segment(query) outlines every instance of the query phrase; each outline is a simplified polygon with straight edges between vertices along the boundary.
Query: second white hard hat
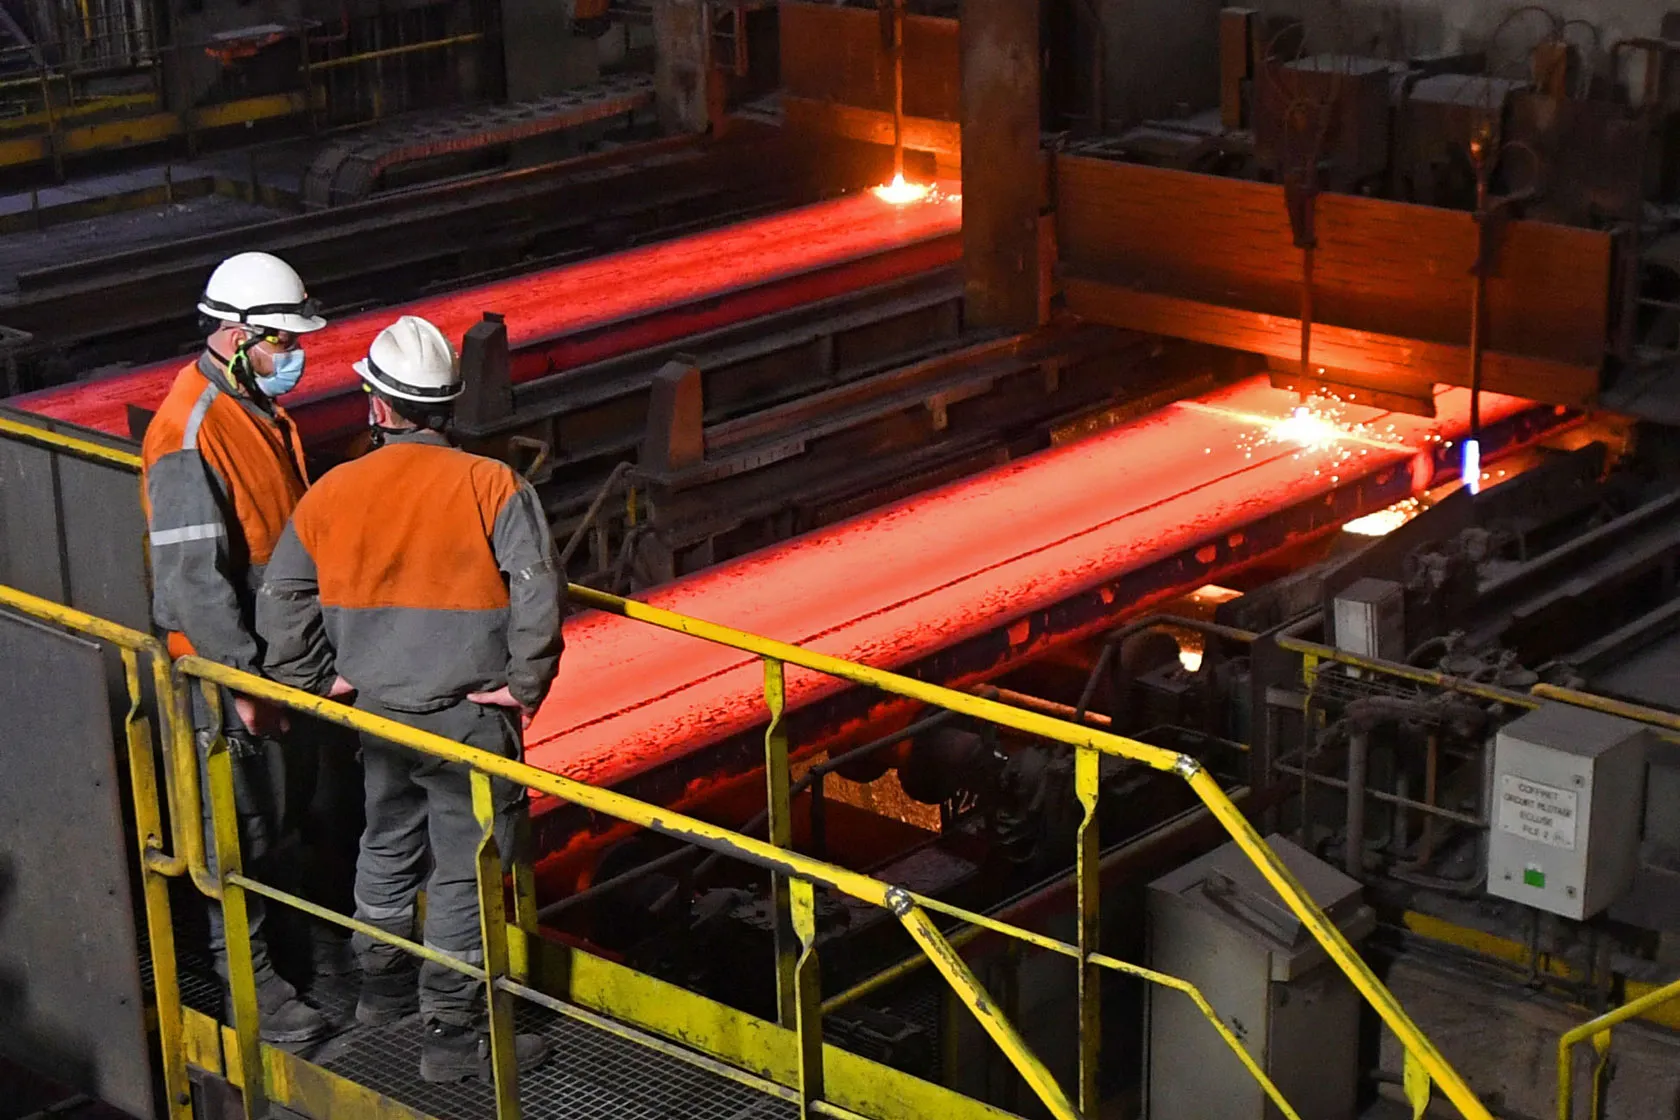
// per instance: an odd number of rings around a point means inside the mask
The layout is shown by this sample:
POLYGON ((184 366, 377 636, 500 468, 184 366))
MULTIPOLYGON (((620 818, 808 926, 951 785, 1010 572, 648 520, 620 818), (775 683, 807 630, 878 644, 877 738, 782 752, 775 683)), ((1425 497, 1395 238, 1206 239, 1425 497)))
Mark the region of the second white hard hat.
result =
POLYGON ((439 403, 456 399, 463 389, 456 352, 444 333, 426 319, 405 314, 376 336, 365 359, 354 363, 353 369, 370 387, 388 396, 421 403, 439 403))
POLYGON ((198 303, 198 311, 214 319, 298 334, 310 333, 322 329, 327 323, 319 314, 316 302, 308 296, 302 279, 292 267, 278 257, 262 252, 246 252, 226 259, 214 270, 198 303))

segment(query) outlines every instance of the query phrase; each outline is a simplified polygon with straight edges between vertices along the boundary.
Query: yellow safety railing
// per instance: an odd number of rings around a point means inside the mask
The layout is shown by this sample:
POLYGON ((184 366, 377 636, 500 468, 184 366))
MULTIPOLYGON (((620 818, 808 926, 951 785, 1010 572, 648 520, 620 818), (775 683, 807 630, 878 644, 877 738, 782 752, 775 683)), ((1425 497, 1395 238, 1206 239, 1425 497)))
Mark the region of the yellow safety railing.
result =
MULTIPOLYGON (((1101 755, 1125 758, 1183 778, 1273 888, 1399 1040, 1405 1050, 1408 1086, 1421 1086, 1425 1074, 1467 1119, 1491 1120, 1491 1114, 1410 1017, 1196 758, 1110 733, 804 649, 590 589, 573 587, 570 597, 584 605, 757 655, 766 665, 766 693, 773 719, 768 737, 775 740, 782 703, 782 664, 789 664, 1076 748, 1075 787, 1084 813, 1075 850, 1079 944, 1067 947, 1081 964, 1079 1096, 1082 1110, 1093 1115, 1096 1109, 1098 969, 1115 966, 1095 950, 1098 930, 1096 798, 1101 755)), ((1040 936, 923 898, 920 907, 945 913, 1036 945, 1040 936)), ((1275 1088, 1263 1081, 1276 1101, 1275 1088)), ((1264 1075, 1249 1061, 1251 1072, 1264 1075)))
MULTIPOLYGON (((490 997, 493 1065, 500 1117, 518 1116, 509 995, 541 999, 526 983, 528 959, 512 960, 499 954, 510 933, 502 899, 502 864, 490 827, 490 780, 496 777, 774 872, 799 945, 778 955, 778 1018, 799 1037, 799 1096, 806 1106, 822 1101, 821 1004, 815 953, 815 888, 821 887, 891 911, 1050 1112, 1067 1120, 1095 1113, 1095 1031, 1091 1029, 1080 1079, 1090 1085, 1082 1108, 1075 1105, 1004 1015, 929 915, 940 913, 1081 962, 1092 976, 1102 969, 1129 974, 1182 992, 1191 999, 1286 1117, 1299 1116, 1198 990, 1186 981, 1109 957, 1095 950, 1095 890, 1080 892, 1089 934, 1076 946, 790 851, 791 813, 787 801, 787 741, 781 725, 785 694, 782 666, 793 658, 766 659, 765 693, 772 720, 767 736, 767 762, 773 794, 769 841, 761 841, 615 792, 582 783, 194 657, 177 661, 177 670, 204 683, 206 698, 219 710, 217 685, 369 734, 471 770, 476 808, 486 829, 479 850, 480 890, 486 957, 483 967, 468 965, 245 876, 239 865, 229 762, 225 742, 214 744, 208 769, 229 952, 230 983, 241 1070, 260 1079, 262 1071, 244 897, 254 893, 404 949, 485 983, 490 997)), ((1077 737, 1077 729, 1048 718, 899 677, 930 703, 948 702, 955 711, 974 701, 1005 715, 998 722, 1021 729, 1040 726, 1062 742, 1077 737)), ((1086 751, 1075 778, 1089 823, 1081 838, 1093 834, 1098 755, 1086 751)), ((534 901, 516 885, 514 926, 525 936, 536 937, 534 901)), ((1096 983, 1088 978, 1080 999, 1084 1021, 1095 1028, 1096 983)), ((1081 863, 1094 883, 1095 848, 1082 842, 1081 863)))
MULTIPOLYGON (((260 1041, 246 904, 250 893, 287 905, 477 979, 486 985, 498 1117, 519 1116, 511 1007, 515 995, 561 1011, 562 1005, 531 986, 531 956, 539 930, 530 868, 515 868, 513 921, 504 913, 503 862, 490 827, 493 777, 773 872, 777 905, 798 944, 777 944, 778 1018, 798 1038, 797 1097, 803 1112, 846 1113, 824 1100, 823 1009, 815 957, 817 886, 890 911, 1054 1117, 1096 1115, 1101 974, 1115 971, 1180 991, 1195 1004, 1285 1117, 1299 1117, 1193 984, 1100 953, 1097 805, 1101 756, 1125 758, 1182 777, 1400 1041, 1406 1053, 1406 1081, 1414 1099, 1432 1083, 1470 1120, 1491 1120, 1490 1114, 1196 758, 1084 725, 858 664, 593 590, 573 586, 570 597, 587 606, 755 655, 764 666, 769 840, 761 841, 674 811, 523 764, 195 657, 181 658, 172 672, 157 639, 2 586, 0 605, 105 640, 123 650, 130 673, 130 745, 161 1019, 181 1020, 166 899, 150 880, 188 875, 206 895, 220 899, 225 914, 237 1065, 247 1116, 263 1115, 271 1080, 260 1041), (1074 748, 1075 788, 1082 810, 1075 855, 1078 940, 1067 943, 793 852, 784 670, 789 664, 1074 748), (478 882, 485 956, 482 967, 456 960, 251 878, 241 866, 228 743, 219 737, 208 749, 208 791, 200 791, 186 689, 196 680, 219 725, 222 688, 338 724, 470 770, 475 808, 484 830, 478 853, 478 882), (1079 965, 1080 1050, 1076 1105, 1000 1010, 930 915, 937 913, 1071 959, 1079 965), (164 853, 137 673, 141 653, 151 659, 176 855, 164 853), (209 875, 199 823, 208 792, 218 872, 209 875)), ((6 432, 130 466, 133 457, 86 441, 2 421, 6 432)), ((166 1081, 185 1083, 179 1030, 165 1045, 166 1081)), ((171 1116, 190 1115, 190 1097, 171 1090, 171 1116)))
MULTIPOLYGON (((190 1116, 180 1035, 180 1008, 164 878, 191 873, 207 895, 220 898, 226 924, 236 1066, 248 1116, 261 1115, 271 1078, 260 1041, 247 909, 248 896, 258 895, 394 946, 483 982, 487 990, 498 1117, 519 1116, 510 999, 519 996, 559 1010, 558 1002, 530 986, 530 942, 537 932, 530 875, 515 873, 513 921, 504 911, 503 866, 491 828, 491 778, 498 778, 773 871, 780 877, 800 947, 779 957, 781 1019, 799 1038, 798 1100, 815 1112, 846 1114, 823 1100, 821 1002, 815 956, 815 890, 818 886, 890 910, 1054 1116, 1095 1115, 1096 977, 1101 969, 1131 975, 1181 993, 1195 1005, 1286 1117, 1299 1115, 1192 983, 1097 952, 1094 827, 1098 750, 1081 750, 1076 784, 1087 813, 1080 851, 1082 937, 1073 945, 791 852, 785 764, 787 745, 781 726, 784 662, 819 667, 832 660, 743 634, 739 639, 785 655, 766 659, 766 698, 773 718, 767 741, 771 780, 785 795, 772 808, 771 841, 762 841, 604 789, 584 784, 191 656, 176 662, 177 679, 169 680, 167 656, 155 639, 2 586, 0 605, 108 641, 124 650, 131 669, 131 755, 147 885, 147 898, 172 1116, 190 1116), (477 861, 485 962, 475 966, 329 910, 246 875, 242 868, 228 744, 220 738, 210 746, 207 768, 217 868, 213 881, 203 878, 203 848, 190 842, 199 818, 195 758, 182 682, 196 679, 218 727, 223 687, 351 728, 471 770, 475 809, 484 828, 477 861), (990 997, 930 915, 942 914, 1079 962, 1088 979, 1081 986, 1083 1106, 1077 1108, 990 997), (158 832, 155 781, 150 779, 151 741, 141 713, 137 653, 151 658, 158 695, 168 697, 162 746, 173 782, 170 804, 185 857, 164 857, 158 832)), ((1061 721, 889 674, 879 679, 893 690, 1075 746, 1086 740, 1080 729, 1061 721)), ((1243 820, 1197 767, 1170 753, 1135 743, 1144 758, 1161 769, 1177 769, 1243 820)), ((640 605, 580 591, 578 597, 632 612, 640 605)), ((874 670, 839 662, 848 677, 877 679, 874 670)), ((685 618, 677 628, 704 636, 709 624, 685 618)), ((1287 898, 1289 873, 1276 863, 1287 898)))
POLYGON ((1579 1043, 1590 1038, 1597 1055, 1593 1073, 1593 1088, 1590 1106, 1591 1120, 1600 1120, 1608 1067, 1612 1028, 1631 1019, 1641 1017, 1662 1005, 1680 998, 1680 980, 1676 980, 1569 1030, 1560 1037, 1557 1058, 1557 1120, 1572 1120, 1574 1104, 1573 1073, 1573 1050, 1579 1043))

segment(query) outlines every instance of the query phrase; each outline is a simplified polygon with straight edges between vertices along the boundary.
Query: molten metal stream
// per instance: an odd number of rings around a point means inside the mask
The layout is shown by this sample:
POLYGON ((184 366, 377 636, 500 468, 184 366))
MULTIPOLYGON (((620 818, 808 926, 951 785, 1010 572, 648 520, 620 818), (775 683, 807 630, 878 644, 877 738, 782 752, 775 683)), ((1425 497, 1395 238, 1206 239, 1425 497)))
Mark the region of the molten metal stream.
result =
MULTIPOLYGON (((1436 449, 1467 431, 1470 395, 1456 388, 1438 393, 1436 421, 1349 405, 1335 421, 1292 414, 1295 397, 1257 379, 1177 405, 1088 440, 1039 454, 680 580, 647 596, 655 605, 879 667, 903 666, 978 633, 1006 628, 1038 610, 1224 533, 1234 537, 1269 513, 1316 498, 1356 480, 1407 471, 1414 495, 1434 482, 1436 449)), ((763 723, 762 674, 753 658, 682 635, 595 612, 568 621, 560 679, 528 735, 527 760, 549 770, 609 787, 763 723)), ((797 708, 844 685, 794 668, 788 674, 789 707, 797 708)), ((1482 415, 1489 425, 1534 407, 1514 398, 1483 394, 1482 415)))
MULTIPOLYGON (((559 340, 545 360, 514 360, 513 379, 527 380, 741 319, 785 309, 778 304, 745 299, 717 314, 677 314, 665 335, 627 329, 619 339, 567 348, 564 338, 676 308, 685 308, 852 261, 860 261, 959 232, 961 198, 921 190, 914 198, 881 197, 871 191, 670 241, 413 303, 340 319, 307 340, 308 370, 301 389, 282 400, 308 438, 335 432, 345 419, 324 406, 356 388, 351 362, 363 357, 374 335, 401 313, 421 314, 457 340, 487 311, 504 314, 515 354, 559 340)), ((155 410, 183 361, 179 359, 94 382, 28 393, 8 402, 24 410, 119 436, 128 436, 127 404, 155 410)), ((892 279, 880 269, 863 269, 839 281, 841 289, 799 292, 796 299, 806 302, 892 279)), ((911 271, 953 262, 955 239, 947 252, 918 255, 904 266, 911 271)), ((352 399, 351 424, 365 411, 352 399)))

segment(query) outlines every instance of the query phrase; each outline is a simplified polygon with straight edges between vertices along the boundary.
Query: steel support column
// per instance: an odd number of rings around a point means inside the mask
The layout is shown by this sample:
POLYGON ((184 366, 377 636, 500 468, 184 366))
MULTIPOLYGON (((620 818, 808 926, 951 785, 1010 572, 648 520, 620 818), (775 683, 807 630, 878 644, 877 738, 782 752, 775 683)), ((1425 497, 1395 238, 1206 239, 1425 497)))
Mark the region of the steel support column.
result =
POLYGON ((968 325, 1022 331, 1040 323, 1041 197, 1039 23, 1039 0, 965 0, 960 20, 963 232, 966 314, 968 325))
POLYGON ((667 133, 698 133, 706 131, 710 123, 707 90, 709 63, 709 19, 707 6, 697 0, 653 0, 653 28, 656 48, 655 79, 655 98, 661 128, 667 133))

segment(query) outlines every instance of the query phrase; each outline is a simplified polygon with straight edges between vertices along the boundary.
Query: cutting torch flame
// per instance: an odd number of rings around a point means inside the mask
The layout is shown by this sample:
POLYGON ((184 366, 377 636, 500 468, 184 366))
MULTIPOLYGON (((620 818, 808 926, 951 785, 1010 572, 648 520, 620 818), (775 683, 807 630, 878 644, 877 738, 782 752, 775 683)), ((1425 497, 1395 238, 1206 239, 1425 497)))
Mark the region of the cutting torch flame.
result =
POLYGON ((890 184, 873 188, 873 193, 882 200, 895 205, 903 205, 920 200, 928 194, 931 188, 926 185, 907 183, 901 174, 896 174, 890 184))
POLYGON ((1346 427, 1304 405, 1294 408, 1289 416, 1272 424, 1268 437, 1270 442, 1295 444, 1307 449, 1324 449, 1334 446, 1350 434, 1346 427))

